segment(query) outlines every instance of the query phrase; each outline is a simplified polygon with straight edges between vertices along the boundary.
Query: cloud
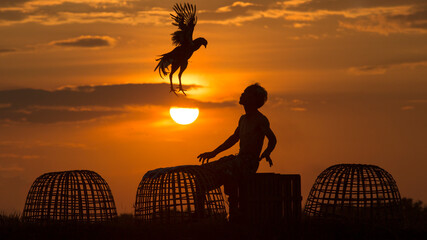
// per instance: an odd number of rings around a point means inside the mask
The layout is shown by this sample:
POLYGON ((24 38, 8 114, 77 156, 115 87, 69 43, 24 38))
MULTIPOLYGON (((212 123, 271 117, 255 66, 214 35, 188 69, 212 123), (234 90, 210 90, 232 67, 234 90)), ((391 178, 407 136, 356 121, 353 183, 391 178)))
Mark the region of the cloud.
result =
POLYGON ((5 49, 7 48, 1 49, 0 47, 0 54, 5 53, 10 53, 18 51, 15 49, 5 49))
POLYGON ((410 100, 406 101, 409 103, 420 104, 427 104, 427 99, 415 99, 414 100, 410 100))
POLYGON ((256 4, 248 2, 244 2, 238 1, 230 5, 218 8, 216 11, 218 13, 231 12, 232 10, 232 8, 239 7, 245 8, 246 7, 252 6, 256 6, 256 4))
POLYGON ((7 154, 5 153, 1 154, 0 155, 0 159, 4 158, 11 159, 37 159, 41 157, 37 155, 25 155, 10 153, 7 154))
POLYGON ((352 67, 348 69, 349 73, 356 75, 375 75, 384 74, 387 70, 388 66, 386 65, 365 65, 367 66, 352 67))
POLYGON ((305 23, 295 23, 292 25, 296 28, 301 28, 309 26, 311 26, 311 24, 305 23))
POLYGON ((300 22, 311 22, 320 20, 329 17, 339 17, 349 19, 354 19, 379 13, 384 14, 392 14, 396 15, 401 14, 407 14, 412 7, 405 5, 401 6, 381 7, 383 6, 363 8, 359 7, 350 9, 340 10, 319 9, 309 8, 303 10, 296 8, 301 5, 310 4, 312 0, 292 0, 290 1, 278 2, 266 8, 248 11, 240 15, 221 20, 211 20, 199 21, 202 23, 210 23, 228 25, 235 25, 240 26, 244 23, 261 19, 275 19, 293 22, 297 21, 300 22))
MULTIPOLYGON (((85 144, 74 142, 62 142, 58 141, 54 142, 42 141, 38 140, 36 141, 0 141, 0 147, 3 147, 3 149, 11 149, 11 147, 28 148, 29 148, 51 147, 55 148, 78 149, 89 149, 90 147, 85 144)), ((41 158, 41 156, 29 154, 23 155, 24 154, 6 153, 2 153, 1 155, 0 153, 0 158, 5 158, 28 159, 32 159, 41 158)))
POLYGON ((303 5, 307 3, 311 3, 313 1, 311 0, 288 0, 290 1, 286 1, 278 2, 278 4, 280 4, 286 7, 297 7, 301 5, 303 5))
POLYGON ((19 10, 1 10, 0 8, 0 20, 7 21, 18 21, 23 20, 26 18, 26 14, 23 12, 19 10))
POLYGON ((306 108, 298 107, 294 107, 290 108, 292 110, 290 111, 300 112, 304 112, 308 110, 306 108))
POLYGON ((16 166, 6 167, 0 166, 0 172, 21 172, 25 170, 21 167, 16 166))
POLYGON ((31 0, 4 0, 0 1, 0 7, 9 7, 18 6, 30 1, 33 1, 31 0))
POLYGON ((45 147, 65 148, 78 149, 87 149, 90 148, 86 145, 81 143, 69 142, 51 142, 41 141, 37 141, 35 142, 30 144, 30 146, 45 147))
POLYGON ((336 30, 350 30, 364 32, 371 32, 386 35, 391 33, 410 34, 423 34, 427 33, 427 4, 418 0, 404 1, 396 0, 388 2, 380 0, 357 3, 353 1, 323 1, 301 0, 290 0, 276 3, 264 6, 257 5, 256 9, 237 12, 231 11, 231 5, 225 7, 221 12, 226 12, 230 13, 225 17, 221 15, 211 15, 209 19, 199 20, 200 23, 241 26, 246 23, 250 22, 261 21, 264 19, 273 19, 278 21, 289 22, 296 28, 312 25, 324 19, 329 19, 337 23, 338 27, 336 30))
POLYGON ((36 23, 44 25, 57 25, 73 23, 94 23, 98 22, 135 25, 136 24, 152 24, 156 25, 163 24, 170 24, 170 14, 171 12, 155 6, 149 7, 141 2, 137 1, 107 0, 54 0, 50 1, 40 0, 25 2, 8 7, 0 8, 0 20, 0 25, 10 25, 24 23, 36 23))
POLYGON ((408 62, 393 64, 373 65, 369 65, 354 67, 349 68, 348 71, 350 74, 359 75, 377 75, 384 74, 388 71, 394 69, 400 69, 404 68, 409 69, 413 69, 417 67, 427 67, 427 61, 418 61, 416 62, 408 62))
POLYGON ((81 36, 79 37, 70 39, 54 41, 49 43, 50 45, 66 47, 79 47, 92 48, 103 47, 107 47, 115 45, 116 39, 113 38, 108 36, 81 36))
POLYGON ((304 112, 308 110, 306 106, 310 103, 308 101, 294 98, 295 99, 290 100, 284 97, 280 96, 275 96, 269 101, 271 101, 270 105, 274 108, 283 108, 287 109, 291 111, 298 112, 304 112))
MULTIPOLYGON (((232 4, 217 8, 199 10, 199 24, 212 24, 241 26, 246 23, 255 22, 265 25, 265 19, 281 21, 296 28, 300 28, 319 22, 324 19, 330 19, 338 25, 337 30, 349 30, 363 32, 371 32, 386 35, 391 33, 410 34, 427 34, 427 5, 424 0, 385 0, 359 1, 349 0, 335 1, 289 0, 287 1, 263 1, 262 4, 240 1, 233 2, 232 4)), ((57 25, 75 23, 85 24, 92 23, 109 23, 134 25, 138 24, 161 25, 170 25, 171 21, 170 17, 171 9, 170 3, 150 2, 135 0, 131 1, 109 0, 54 0, 50 1, 42 0, 27 1, 21 0, 15 4, 12 0, 7 0, 0 9, 0 25, 10 25, 20 23, 36 23, 44 25, 57 25)))
POLYGON ((329 38, 333 37, 335 37, 327 34, 318 35, 312 34, 304 34, 299 36, 289 37, 289 38, 293 40, 317 40, 329 38))
MULTIPOLYGON (((173 94, 169 94, 169 84, 122 84, 118 85, 84 86, 72 87, 68 87, 52 91, 36 89, 21 89, 0 91, 0 104, 6 107, 0 108, 0 121, 40 123, 72 122, 85 121, 104 117, 121 115, 136 110, 128 106, 148 106, 152 105, 163 106, 169 106, 176 104, 207 108, 211 108, 233 106, 235 102, 204 102, 184 97, 177 97, 173 94)), ((198 87, 188 85, 183 88, 189 89, 198 87)))
POLYGON ((9 146, 18 145, 24 143, 21 141, 12 141, 9 140, 5 141, 0 141, 0 146, 9 146))
POLYGON ((20 119, 17 120, 28 122, 37 123, 45 123, 68 122, 76 122, 85 121, 98 118, 116 115, 123 113, 123 111, 93 111, 89 110, 85 111, 61 110, 34 110, 28 109, 29 111, 22 114, 20 119))
POLYGON ((413 99, 411 100, 407 100, 403 102, 405 102, 403 106, 402 106, 399 108, 403 111, 409 111, 414 110, 418 108, 421 109, 425 109, 427 106, 427 99, 413 99))
POLYGON ((414 110, 416 108, 413 106, 408 106, 410 105, 401 107, 401 110, 404 111, 414 110))
POLYGON ((359 18, 355 20, 351 21, 339 21, 339 26, 344 29, 348 29, 357 31, 362 32, 368 32, 375 33, 383 35, 395 34, 399 33, 410 34, 427 34, 427 13, 426 9, 419 11, 412 9, 407 9, 409 11, 395 14, 391 13, 383 14, 375 14, 359 18))
MULTIPOLYGON (((309 0, 295 6, 290 9, 300 11, 319 10, 325 10, 338 11, 358 9, 364 9, 382 7, 393 7, 405 5, 421 5, 425 4, 425 0, 375 0, 365 1, 343 0, 336 1, 320 0, 309 0)), ((299 2, 297 1, 288 1, 291 2, 299 2)), ((286 0, 285 2, 282 4, 287 4, 286 0)))

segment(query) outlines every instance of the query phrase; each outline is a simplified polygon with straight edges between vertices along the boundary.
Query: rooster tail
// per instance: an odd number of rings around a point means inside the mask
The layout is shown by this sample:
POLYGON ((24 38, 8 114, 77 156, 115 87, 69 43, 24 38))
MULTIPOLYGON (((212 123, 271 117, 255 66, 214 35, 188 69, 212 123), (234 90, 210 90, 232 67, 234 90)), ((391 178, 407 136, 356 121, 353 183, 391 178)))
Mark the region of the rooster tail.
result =
POLYGON ((159 62, 154 70, 155 72, 158 68, 159 70, 159 74, 162 78, 168 74, 169 73, 168 70, 169 65, 172 63, 172 59, 169 59, 166 55, 165 57, 166 53, 165 55, 160 55, 162 56, 155 60, 159 62))

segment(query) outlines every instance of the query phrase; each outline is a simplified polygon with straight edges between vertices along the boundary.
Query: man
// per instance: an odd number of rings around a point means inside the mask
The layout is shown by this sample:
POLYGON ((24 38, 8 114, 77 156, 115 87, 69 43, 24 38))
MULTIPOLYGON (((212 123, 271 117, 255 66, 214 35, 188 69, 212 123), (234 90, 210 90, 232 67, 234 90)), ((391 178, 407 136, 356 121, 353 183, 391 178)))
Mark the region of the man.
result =
POLYGON ((263 106, 267 99, 267 93, 265 89, 256 83, 247 87, 242 94, 240 98, 239 104, 243 105, 245 112, 240 119, 237 127, 233 134, 222 144, 213 151, 200 154, 197 158, 203 163, 202 167, 208 168, 217 175, 218 185, 224 184, 224 192, 229 195, 230 211, 230 217, 236 213, 238 204, 237 199, 238 195, 237 190, 238 183, 243 184, 244 178, 251 174, 256 173, 260 160, 265 158, 271 167, 273 164, 270 155, 276 144, 276 138, 270 127, 268 119, 258 109, 263 106), (228 149, 238 142, 240 140, 240 149, 238 155, 231 155, 223 157, 216 161, 208 163, 210 159, 215 157, 219 153, 228 149), (260 156, 263 145, 264 137, 268 138, 268 146, 260 156))

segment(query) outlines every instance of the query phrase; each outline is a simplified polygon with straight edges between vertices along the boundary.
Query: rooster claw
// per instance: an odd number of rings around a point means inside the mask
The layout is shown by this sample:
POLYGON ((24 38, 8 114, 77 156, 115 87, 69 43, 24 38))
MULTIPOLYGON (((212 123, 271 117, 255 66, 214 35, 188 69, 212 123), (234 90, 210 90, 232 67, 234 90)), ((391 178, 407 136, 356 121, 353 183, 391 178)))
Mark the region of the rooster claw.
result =
POLYGON ((170 92, 173 92, 177 97, 178 95, 175 89, 173 88, 171 88, 170 92))
POLYGON ((178 93, 180 91, 186 96, 185 90, 183 88, 179 88, 178 93))

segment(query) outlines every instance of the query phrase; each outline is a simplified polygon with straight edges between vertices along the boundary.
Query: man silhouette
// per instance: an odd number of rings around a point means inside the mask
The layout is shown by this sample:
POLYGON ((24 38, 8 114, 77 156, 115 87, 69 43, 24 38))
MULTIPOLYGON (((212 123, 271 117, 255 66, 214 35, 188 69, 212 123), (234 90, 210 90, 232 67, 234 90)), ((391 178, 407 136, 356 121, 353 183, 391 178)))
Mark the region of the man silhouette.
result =
POLYGON ((265 158, 271 167, 273 164, 270 155, 276 144, 276 138, 270 127, 268 119, 258 109, 263 106, 267 99, 267 91, 258 84, 254 84, 247 87, 241 95, 239 103, 244 106, 245 114, 241 116, 237 127, 233 134, 222 144, 213 151, 200 154, 197 158, 203 163, 202 167, 208 168, 216 174, 218 181, 218 185, 224 184, 224 192, 229 195, 230 219, 236 216, 238 205, 238 184, 244 184, 244 179, 249 175, 256 173, 260 161, 265 158), (238 142, 240 139, 240 149, 238 155, 231 155, 223 157, 216 161, 209 163, 209 159, 213 158, 219 153, 228 149, 238 142), (268 138, 268 146, 260 156, 263 145, 264 137, 268 138))

